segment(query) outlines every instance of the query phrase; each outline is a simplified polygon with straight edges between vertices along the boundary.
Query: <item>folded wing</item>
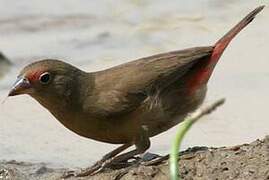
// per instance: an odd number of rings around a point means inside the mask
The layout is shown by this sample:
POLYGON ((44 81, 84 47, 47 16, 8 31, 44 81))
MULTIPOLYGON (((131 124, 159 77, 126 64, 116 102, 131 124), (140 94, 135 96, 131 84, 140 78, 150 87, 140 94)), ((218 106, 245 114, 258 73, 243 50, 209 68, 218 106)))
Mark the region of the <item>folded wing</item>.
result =
MULTIPOLYGON (((94 86, 95 104, 95 113, 102 114, 106 117, 120 116, 132 111, 139 107, 148 96, 160 91, 172 83, 180 79, 194 64, 200 60, 205 60, 212 54, 213 47, 209 46, 210 47, 199 47, 165 53, 143 58, 127 63, 102 71, 96 72, 95 77, 95 88, 94 86)), ((90 107, 85 106, 86 109, 90 107)))

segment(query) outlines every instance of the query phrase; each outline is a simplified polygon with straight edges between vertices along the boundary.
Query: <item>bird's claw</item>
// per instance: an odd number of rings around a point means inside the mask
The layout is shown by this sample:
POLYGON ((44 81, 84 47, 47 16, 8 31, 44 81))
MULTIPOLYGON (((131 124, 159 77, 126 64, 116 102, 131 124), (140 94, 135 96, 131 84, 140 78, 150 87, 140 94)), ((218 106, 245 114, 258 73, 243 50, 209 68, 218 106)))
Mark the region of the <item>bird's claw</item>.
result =
POLYGON ((160 156, 156 155, 153 159, 145 160, 141 162, 141 165, 145 166, 149 166, 156 165, 161 163, 169 158, 169 155, 164 156, 160 156))
POLYGON ((83 170, 82 170, 79 172, 73 171, 69 171, 65 173, 62 177, 64 179, 66 179, 72 177, 79 177, 92 176, 100 172, 104 169, 108 167, 112 164, 112 159, 107 159, 109 160, 103 161, 102 160, 97 162, 92 166, 83 170))
MULTIPOLYGON (((92 176, 104 170, 104 169, 114 165, 118 163, 128 163, 126 159, 126 161, 119 162, 115 162, 114 163, 113 158, 109 159, 105 161, 101 161, 103 160, 97 162, 92 166, 83 170, 82 170, 79 172, 73 171, 69 171, 63 174, 62 178, 65 179, 72 177, 79 177, 92 176)), ((137 161, 139 161, 140 158, 132 157, 137 161)))
POLYGON ((72 171, 65 172, 63 176, 61 177, 64 179, 66 179, 72 177, 80 177, 91 176, 101 171, 100 169, 103 167, 100 165, 95 165, 91 167, 84 170, 78 171, 80 172, 72 171))

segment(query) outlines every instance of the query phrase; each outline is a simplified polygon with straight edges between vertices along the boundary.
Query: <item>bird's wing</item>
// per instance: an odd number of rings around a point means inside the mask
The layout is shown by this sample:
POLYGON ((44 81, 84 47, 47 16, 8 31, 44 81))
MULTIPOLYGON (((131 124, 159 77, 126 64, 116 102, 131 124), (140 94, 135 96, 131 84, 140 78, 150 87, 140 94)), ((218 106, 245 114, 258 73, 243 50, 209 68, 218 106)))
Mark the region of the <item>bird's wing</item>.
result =
POLYGON ((150 94, 155 93, 156 90, 160 90, 181 77, 184 74, 193 66, 193 64, 199 60, 205 59, 211 55, 213 47, 209 46, 210 47, 199 47, 165 53, 143 58, 127 63, 103 71, 95 72, 95 102, 96 112, 102 113, 107 116, 121 115, 134 110, 141 105, 141 104, 150 94))

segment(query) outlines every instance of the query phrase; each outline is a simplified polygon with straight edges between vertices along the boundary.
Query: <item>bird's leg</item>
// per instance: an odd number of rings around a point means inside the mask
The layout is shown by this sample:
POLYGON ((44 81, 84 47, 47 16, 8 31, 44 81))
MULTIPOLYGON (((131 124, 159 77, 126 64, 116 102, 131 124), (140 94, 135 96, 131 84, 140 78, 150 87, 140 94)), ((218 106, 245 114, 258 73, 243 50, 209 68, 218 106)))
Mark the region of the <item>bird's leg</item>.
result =
POLYGON ((101 165, 106 161, 114 157, 126 149, 133 145, 133 143, 127 143, 129 144, 125 144, 115 149, 103 156, 101 160, 97 161, 92 167, 96 166, 101 165))
POLYGON ((67 178, 71 176, 82 177, 96 174, 96 173, 100 172, 105 168, 107 168, 112 165, 118 163, 125 161, 127 161, 136 155, 140 154, 146 151, 150 146, 150 141, 148 136, 147 135, 147 129, 145 128, 141 128, 139 135, 135 138, 134 142, 135 142, 136 149, 123 154, 117 155, 132 145, 133 143, 131 143, 125 144, 117 148, 104 156, 101 160, 96 163, 91 167, 86 169, 79 173, 75 173, 73 172, 68 174, 63 177, 67 178))
POLYGON ((150 146, 150 140, 147 134, 147 129, 143 127, 142 128, 140 132, 140 133, 135 140, 135 143, 136 149, 128 152, 126 153, 121 154, 110 159, 111 160, 106 161, 103 163, 101 168, 94 172, 94 174, 95 174, 112 165, 118 163, 125 161, 127 161, 132 158, 136 155, 144 153, 150 146))
POLYGON ((122 161, 127 160, 140 153, 142 153, 146 151, 150 146, 150 141, 148 135, 148 131, 146 127, 144 126, 142 126, 140 132, 140 133, 135 140, 135 143, 129 143, 123 145, 106 154, 101 160, 95 163, 95 165, 98 164, 102 163, 112 158, 114 159, 117 158, 118 162, 122 161), (125 153, 116 157, 115 156, 117 155, 126 149, 135 144, 136 148, 136 149, 132 151, 134 151, 138 150, 138 153, 137 153, 132 156, 131 155, 132 150, 131 152, 130 150, 130 156, 131 157, 120 160, 120 158, 119 157, 129 153, 125 153), (113 158, 114 156, 116 158, 113 158))
POLYGON ((126 161, 135 156, 136 155, 144 153, 150 146, 150 140, 148 136, 147 135, 147 129, 143 128, 142 128, 139 135, 138 136, 135 140, 135 143, 136 149, 126 153, 120 155, 115 157, 112 161, 111 163, 126 161))
POLYGON ((127 143, 115 149, 103 156, 101 160, 97 161, 94 165, 78 173, 77 173, 73 171, 67 172, 63 177, 63 178, 67 178, 73 176, 81 177, 90 175, 94 172, 101 168, 103 163, 117 155, 126 149, 133 145, 133 143, 127 143))

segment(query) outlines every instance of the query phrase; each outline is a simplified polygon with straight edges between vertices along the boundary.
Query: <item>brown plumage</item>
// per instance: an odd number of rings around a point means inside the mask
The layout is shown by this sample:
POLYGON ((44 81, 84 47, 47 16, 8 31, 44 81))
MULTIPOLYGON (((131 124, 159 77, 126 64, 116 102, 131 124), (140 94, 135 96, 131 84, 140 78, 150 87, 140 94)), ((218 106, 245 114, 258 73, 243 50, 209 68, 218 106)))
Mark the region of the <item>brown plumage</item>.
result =
POLYGON ((134 144, 136 146, 136 150, 118 156, 113 160, 125 160, 148 149, 150 145, 149 138, 169 129, 183 120, 187 115, 198 107, 204 100, 206 93, 206 85, 218 60, 226 47, 235 35, 254 19, 255 15, 263 9, 263 5, 250 13, 213 46, 203 47, 198 47, 177 51, 160 54, 140 59, 101 71, 88 73, 62 61, 49 59, 36 62, 25 67, 20 73, 17 81, 10 92, 10 96, 21 94, 29 94, 52 113, 65 127, 82 136, 104 142, 124 145, 112 152, 101 160, 101 164, 107 159, 115 156, 128 147, 134 144))

